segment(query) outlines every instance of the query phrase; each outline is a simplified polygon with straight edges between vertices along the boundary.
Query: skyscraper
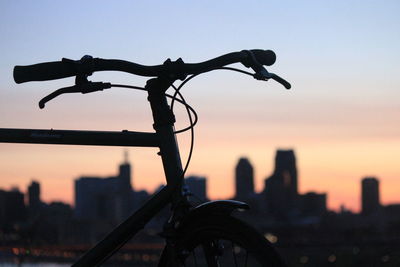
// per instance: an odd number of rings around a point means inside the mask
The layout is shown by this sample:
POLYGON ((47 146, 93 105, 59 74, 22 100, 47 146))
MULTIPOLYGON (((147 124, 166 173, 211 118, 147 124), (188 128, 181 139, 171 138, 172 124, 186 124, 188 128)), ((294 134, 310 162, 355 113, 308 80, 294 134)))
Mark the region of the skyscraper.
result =
POLYGON ((375 213, 379 211, 381 207, 380 203, 379 192, 379 180, 373 177, 367 177, 363 179, 362 180, 362 214, 366 215, 370 215, 375 213))
POLYGON ((296 211, 299 207, 298 202, 298 191, 297 172, 295 155, 293 150, 277 150, 275 160, 275 168, 273 174, 269 178, 265 180, 265 195, 268 208, 268 211, 274 214, 285 216, 296 211))
POLYGON ((126 150, 124 153, 124 161, 123 163, 119 165, 119 173, 118 178, 119 176, 120 181, 119 183, 121 187, 120 189, 124 192, 129 191, 129 193, 132 189, 131 182, 131 165, 129 162, 129 158, 128 153, 126 150))
POLYGON ((30 185, 28 187, 28 203, 29 207, 35 207, 39 206, 41 202, 40 197, 40 185, 38 182, 34 181, 32 181, 30 185))
POLYGON ((241 157, 243 158, 240 158, 236 166, 235 173, 235 199, 241 200, 245 201, 250 198, 254 195, 254 179, 253 168, 251 164, 247 158, 241 157))
POLYGON ((119 186, 117 196, 117 202, 118 202, 117 206, 121 209, 117 211, 117 218, 121 219, 125 219, 131 214, 134 208, 132 187, 131 182, 131 165, 129 162, 128 152, 126 150, 124 153, 124 162, 119 165, 119 173, 117 177, 119 186))
POLYGON ((36 216, 40 210, 42 203, 40 199, 40 185, 38 182, 34 181, 32 181, 30 185, 28 187, 28 202, 29 216, 32 217, 36 216))
POLYGON ((104 178, 98 177, 81 177, 75 181, 75 216, 80 219, 95 220, 103 219, 113 221, 120 221, 130 215, 134 208, 132 187, 131 184, 131 166, 128 161, 127 155, 125 153, 125 160, 119 167, 119 172, 117 176, 104 178))

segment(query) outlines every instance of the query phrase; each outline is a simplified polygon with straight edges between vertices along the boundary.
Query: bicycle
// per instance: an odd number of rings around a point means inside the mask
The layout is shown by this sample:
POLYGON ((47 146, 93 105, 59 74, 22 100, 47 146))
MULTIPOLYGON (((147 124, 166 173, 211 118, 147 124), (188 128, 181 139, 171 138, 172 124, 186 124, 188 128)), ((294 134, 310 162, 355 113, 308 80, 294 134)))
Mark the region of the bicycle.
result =
POLYGON ((84 145, 158 147, 162 162, 167 184, 140 208, 96 245, 82 256, 73 266, 97 266, 103 263, 145 226, 148 221, 168 204, 171 204, 171 215, 164 225, 161 236, 165 239, 165 247, 161 254, 158 266, 239 266, 239 261, 244 262, 244 266, 285 266, 284 262, 268 241, 252 227, 232 216, 233 211, 250 209, 246 203, 232 200, 212 201, 193 207, 188 200, 188 193, 183 190, 184 176, 189 164, 193 148, 193 128, 197 122, 197 115, 193 108, 187 104, 180 91, 183 85, 199 74, 218 69, 233 70, 249 75, 259 80, 275 80, 290 89, 290 84, 280 77, 267 71, 264 67, 275 63, 276 57, 274 51, 254 49, 231 53, 200 63, 184 63, 182 59, 165 61, 162 65, 146 66, 126 61, 95 58, 88 56, 76 61, 63 58, 62 61, 42 63, 28 66, 15 66, 13 75, 16 83, 51 80, 75 76, 75 85, 59 89, 39 101, 39 107, 43 109, 47 102, 64 93, 90 93, 114 87, 122 87, 147 91, 153 117, 155 132, 148 133, 127 131, 116 132, 108 131, 87 131, 24 129, 0 129, 0 142, 84 145), (135 86, 88 81, 88 77, 96 71, 120 71, 152 78, 148 80, 144 88, 135 86), (178 146, 175 137, 176 133, 191 130, 192 140, 189 155, 185 168, 182 167, 178 146), (175 117, 173 111, 173 106, 175 101, 185 105, 191 125, 179 131, 174 129, 175 117), (253 69, 254 73, 225 66, 233 63, 242 63, 245 67, 253 69), (176 90, 173 95, 165 93, 171 86, 176 90), (178 88, 172 84, 178 80, 183 81, 178 88), (172 99, 169 105, 168 98, 172 99))

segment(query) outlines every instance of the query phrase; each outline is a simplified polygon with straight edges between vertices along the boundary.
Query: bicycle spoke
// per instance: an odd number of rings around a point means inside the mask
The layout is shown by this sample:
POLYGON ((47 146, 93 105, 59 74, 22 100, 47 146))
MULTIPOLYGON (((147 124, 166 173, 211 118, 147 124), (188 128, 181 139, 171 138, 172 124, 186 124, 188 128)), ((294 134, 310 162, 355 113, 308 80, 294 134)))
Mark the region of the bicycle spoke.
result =
POLYGON ((246 251, 245 263, 245 267, 247 267, 248 255, 248 251, 246 251))
POLYGON ((213 248, 213 242, 206 242, 202 244, 203 249, 206 261, 209 267, 220 267, 220 266, 215 253, 215 248, 213 248))
POLYGON ((195 266, 198 267, 196 255, 195 250, 194 248, 192 252, 193 255, 195 266))
POLYGON ((232 250, 233 257, 234 261, 236 267, 238 267, 237 259, 236 256, 235 247, 233 242, 231 242, 232 250))

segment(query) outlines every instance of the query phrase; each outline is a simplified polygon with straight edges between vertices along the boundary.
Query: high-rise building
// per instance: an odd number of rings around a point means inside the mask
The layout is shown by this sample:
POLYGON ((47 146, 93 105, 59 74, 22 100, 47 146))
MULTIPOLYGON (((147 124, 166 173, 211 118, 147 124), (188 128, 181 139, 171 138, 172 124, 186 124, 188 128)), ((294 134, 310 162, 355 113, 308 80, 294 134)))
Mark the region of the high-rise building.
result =
POLYGON ((34 181, 32 181, 30 185, 28 187, 28 201, 29 215, 31 216, 35 216, 39 211, 42 204, 40 197, 40 185, 38 182, 34 181))
POLYGON ((133 191, 131 183, 131 172, 132 170, 131 165, 129 162, 128 152, 126 150, 124 153, 124 161, 119 167, 119 173, 117 177, 119 186, 118 191, 117 201, 119 202, 116 206, 120 208, 117 215, 117 218, 123 219, 128 217, 132 212, 134 208, 133 198, 134 196, 132 191, 133 191))
POLYGON ((275 161, 275 168, 273 174, 269 178, 265 180, 265 195, 268 211, 274 214, 285 216, 297 211, 299 207, 298 198, 298 191, 297 172, 295 155, 293 150, 277 150, 275 161))
POLYGON ((206 179, 205 177, 197 176, 190 176, 185 179, 185 184, 195 200, 198 200, 199 202, 203 202, 207 200, 207 192, 206 179))
POLYGON ((236 166, 235 171, 235 199, 245 201, 254 196, 254 177, 253 168, 251 164, 247 158, 241 157, 243 158, 240 158, 236 166))
POLYGON ((381 208, 379 194, 379 182, 377 178, 373 177, 367 177, 362 179, 362 200, 361 198, 362 206, 362 214, 366 215, 370 215, 378 212, 381 208))
POLYGON ((125 160, 119 167, 119 172, 117 176, 104 178, 98 177, 81 177, 75 180, 75 217, 80 219, 93 220, 99 220, 103 219, 118 222, 130 215, 134 208, 132 187, 131 186, 131 166, 128 161, 127 156, 125 156, 125 160))
POLYGON ((129 162, 128 152, 126 150, 124 153, 124 161, 119 167, 119 172, 118 176, 120 180, 119 185, 120 183, 121 188, 119 188, 123 191, 129 191, 129 193, 132 189, 131 182, 131 165, 129 162))

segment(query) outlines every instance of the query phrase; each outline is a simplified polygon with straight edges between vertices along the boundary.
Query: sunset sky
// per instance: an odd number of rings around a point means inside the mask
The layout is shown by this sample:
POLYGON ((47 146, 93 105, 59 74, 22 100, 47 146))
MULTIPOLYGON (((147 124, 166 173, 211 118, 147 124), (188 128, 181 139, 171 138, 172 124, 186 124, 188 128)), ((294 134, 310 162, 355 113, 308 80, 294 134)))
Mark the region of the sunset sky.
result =
MULTIPOLYGON (((183 89, 184 96, 199 114, 194 155, 188 173, 207 176, 210 198, 227 198, 233 195, 234 168, 240 156, 248 157, 254 167, 257 191, 263 190, 264 179, 272 173, 275 150, 281 148, 295 150, 299 175, 299 189, 301 193, 312 191, 328 193, 328 208, 337 209, 343 204, 354 211, 359 211, 361 179, 366 176, 376 176, 380 181, 381 199, 384 204, 400 202, 400 1, 359 1, 344 1, 59 1, 0 1, 0 127, 8 128, 77 129, 151 131, 152 120, 145 93, 117 88, 95 94, 62 96, 49 103, 43 111, 38 108, 38 101, 53 90, 72 85, 73 79, 15 84, 11 75, 14 66, 59 60, 63 57, 78 59, 87 54, 97 57, 123 59, 147 65, 160 64, 168 58, 174 60, 180 57, 187 63, 202 61, 230 52, 256 48, 274 50, 277 55, 277 63, 267 69, 291 81, 293 90, 288 91, 274 81, 261 82, 237 73, 218 71, 198 76, 183 89)), ((0 144, 0 188, 7 189, 17 185, 23 193, 32 179, 41 182, 42 198, 46 201, 62 200, 73 204, 73 181, 81 175, 116 175, 118 165, 123 159, 124 148, 87 147, 11 144, 0 144)), ((156 149, 128 148, 130 159, 133 166, 133 184, 135 188, 152 191, 165 181, 156 149)), ((144 86, 145 78, 111 72, 103 72, 92 76, 91 80, 144 86)), ((188 152, 189 135, 179 136, 184 163, 188 152)), ((186 126, 188 122, 182 109, 177 109, 178 128, 186 126)))

